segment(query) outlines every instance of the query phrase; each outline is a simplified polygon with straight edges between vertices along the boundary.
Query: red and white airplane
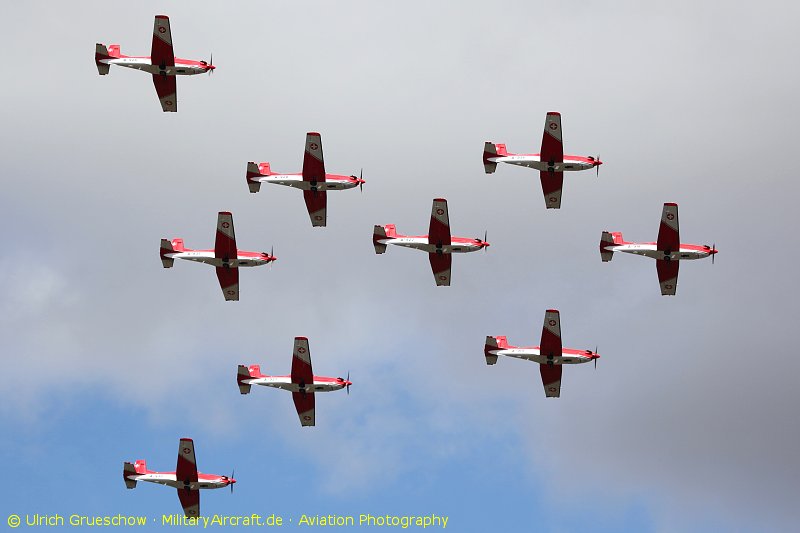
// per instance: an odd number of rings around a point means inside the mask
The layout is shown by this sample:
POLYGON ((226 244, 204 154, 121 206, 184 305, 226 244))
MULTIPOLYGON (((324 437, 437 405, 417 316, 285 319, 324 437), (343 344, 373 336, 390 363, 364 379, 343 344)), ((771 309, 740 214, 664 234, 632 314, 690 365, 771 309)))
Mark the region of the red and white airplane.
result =
POLYGON ((579 350, 562 347, 560 324, 560 315, 558 310, 550 309, 545 314, 540 346, 528 347, 509 346, 506 336, 487 336, 484 351, 487 365, 495 365, 499 355, 534 361, 540 364, 540 371, 546 397, 560 397, 562 369, 562 365, 585 363, 594 360, 596 365, 596 361, 600 356, 596 353, 589 350, 579 350))
POLYGON ((261 385, 290 391, 302 426, 315 426, 315 393, 335 391, 346 388, 349 395, 349 388, 352 384, 349 379, 349 372, 347 379, 318 376, 313 374, 308 341, 307 337, 295 337, 291 372, 291 376, 272 376, 261 374, 260 365, 239 365, 237 372, 237 381, 241 395, 248 394, 252 385, 261 385))
POLYGON ((314 227, 326 227, 327 195, 327 190, 336 190, 349 189, 359 186, 363 190, 364 181, 362 177, 327 174, 325 170, 321 139, 321 135, 316 132, 308 132, 306 139, 302 173, 281 174, 272 172, 268 162, 257 163, 248 161, 246 180, 251 193, 258 193, 262 183, 270 183, 297 188, 302 190, 308 212, 314 227))
POLYGON ((675 295, 679 268, 679 261, 705 258, 711 256, 713 261, 717 250, 715 246, 688 244, 680 243, 678 219, 678 205, 674 203, 664 203, 657 242, 637 243, 624 241, 621 232, 602 232, 600 244, 600 251, 602 262, 610 262, 614 252, 621 252, 644 256, 656 259, 656 267, 662 295, 675 295))
POLYGON ((560 209, 563 183, 563 172, 568 171, 577 171, 596 168, 599 175, 599 167, 602 163, 599 157, 566 155, 563 152, 561 124, 561 116, 559 112, 547 113, 540 154, 515 154, 507 152, 506 145, 486 141, 483 156, 483 163, 487 174, 494 173, 498 162, 533 168, 540 171, 540 178, 545 200, 546 208, 560 209))
POLYGON ((181 438, 179 445, 176 470, 172 472, 160 472, 148 470, 145 460, 138 460, 134 463, 124 462, 123 477, 127 488, 132 489, 136 487, 138 481, 160 484, 176 488, 182 506, 186 517, 193 518, 200 516, 199 504, 200 496, 199 489, 215 489, 230 486, 233 493, 233 485, 236 481, 233 476, 224 476, 199 473, 197 469, 193 439, 181 438))
POLYGON ((225 300, 234 301, 239 301, 239 267, 252 267, 266 265, 278 259, 271 253, 245 251, 237 249, 232 216, 231 212, 218 212, 218 219, 215 244, 214 250, 193 250, 184 247, 184 242, 182 238, 176 238, 171 240, 161 239, 160 256, 164 268, 172 268, 175 258, 208 264, 215 267, 217 275, 225 300))
POLYGON ((212 72, 215 68, 211 61, 198 61, 178 58, 174 56, 169 19, 166 15, 156 15, 155 19, 150 57, 131 56, 121 55, 119 43, 107 46, 99 43, 96 44, 95 62, 100 75, 108 75, 111 64, 144 71, 152 74, 153 81, 156 91, 164 112, 177 112, 177 99, 176 76, 181 75, 192 75, 212 72))
POLYGON ((373 242, 376 254, 382 254, 386 251, 387 245, 393 245, 420 250, 428 252, 431 266, 437 286, 450 286, 452 254, 474 252, 490 246, 485 235, 483 240, 458 237, 451 237, 447 203, 446 199, 436 197, 433 201, 429 230, 429 235, 411 236, 397 234, 395 224, 374 225, 373 242))

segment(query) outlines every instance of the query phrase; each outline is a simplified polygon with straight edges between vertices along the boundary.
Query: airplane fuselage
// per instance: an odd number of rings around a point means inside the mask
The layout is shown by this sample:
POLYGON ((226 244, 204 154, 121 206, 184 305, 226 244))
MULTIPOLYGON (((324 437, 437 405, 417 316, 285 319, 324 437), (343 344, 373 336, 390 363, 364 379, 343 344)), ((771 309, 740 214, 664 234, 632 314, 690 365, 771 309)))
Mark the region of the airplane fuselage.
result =
POLYGON ((100 59, 99 62, 143 71, 153 74, 158 74, 170 76, 183 75, 192 75, 201 74, 211 70, 210 66, 204 62, 178 58, 176 57, 174 66, 166 66, 162 69, 160 65, 156 65, 152 64, 150 57, 142 57, 122 56, 117 58, 100 59))
POLYGON ((596 354, 587 350, 579 350, 563 348, 561 355, 554 355, 542 354, 539 347, 516 347, 500 348, 495 350, 491 350, 487 353, 533 361, 542 364, 579 364, 588 362, 600 357, 596 354))
POLYGON ((231 480, 225 476, 211 475, 198 473, 198 481, 187 483, 181 480, 177 480, 175 472, 153 472, 149 471, 144 474, 129 474, 124 477, 134 481, 140 481, 153 483, 172 487, 178 489, 187 489, 191 490, 223 488, 231 484, 231 480))
POLYGON ((294 174, 276 174, 264 175, 251 179, 251 181, 265 183, 277 184, 291 187, 303 190, 316 190, 321 191, 350 189, 356 187, 360 184, 359 180, 349 176, 330 174, 325 174, 325 181, 314 182, 308 181, 304 181, 301 173, 294 174))
POLYGON ((620 252, 649 257, 654 259, 665 260, 689 260, 706 258, 714 253, 711 247, 705 246, 681 243, 679 250, 671 251, 667 253, 664 251, 659 251, 655 242, 649 243, 629 243, 605 246, 606 251, 620 252))
POLYGON ((554 162, 542 161, 539 154, 514 154, 508 155, 492 157, 487 158, 487 161, 498 163, 504 163, 531 168, 542 171, 562 172, 587 170, 593 168, 598 164, 594 158, 569 155, 563 155, 564 162, 554 162))
POLYGON ((431 253, 451 254, 454 253, 467 253, 480 250, 489 244, 475 239, 456 237, 452 237, 450 245, 440 245, 429 242, 429 238, 426 234, 425 236, 403 236, 391 237, 377 240, 378 243, 388 245, 394 245, 402 247, 411 248, 431 253))
POLYGON ((214 250, 185 250, 162 254, 167 258, 180 259, 208 264, 217 267, 228 267, 233 268, 262 266, 267 264, 274 259, 268 254, 257 252, 252 252, 237 250, 237 258, 228 258, 227 262, 224 258, 216 258, 214 250))
POLYGON ((290 376, 262 376, 257 378, 243 379, 242 383, 253 385, 258 385, 286 390, 292 392, 300 392, 302 391, 314 393, 319 392, 328 392, 340 390, 347 385, 347 381, 338 378, 334 378, 319 376, 314 376, 314 380, 312 384, 306 384, 302 389, 299 383, 293 383, 290 376))

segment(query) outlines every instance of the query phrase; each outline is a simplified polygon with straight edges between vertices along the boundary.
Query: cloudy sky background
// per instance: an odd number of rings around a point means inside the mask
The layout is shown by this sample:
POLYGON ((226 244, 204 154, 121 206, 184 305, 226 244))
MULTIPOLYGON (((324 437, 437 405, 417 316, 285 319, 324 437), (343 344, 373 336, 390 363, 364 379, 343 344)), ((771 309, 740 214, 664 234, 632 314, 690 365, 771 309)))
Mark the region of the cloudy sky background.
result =
POLYGON ((638 3, 400 2, 80 3, 4 2, 0 39, 5 50, 0 129, 4 253, 0 259, 0 410, 4 513, 161 514, 181 512, 174 491, 146 484, 127 492, 121 478, 122 461, 146 458, 151 469, 173 470, 179 437, 194 437, 200 471, 227 474, 236 467, 237 492, 203 491, 203 514, 446 514, 455 531, 562 531, 789 530, 800 520, 796 499, 800 474, 796 339, 798 246, 794 157, 798 142, 797 6, 791 3, 678 2, 645 8, 638 3), (198 59, 214 54, 216 74, 178 79, 179 113, 162 114, 149 76, 118 68, 100 78, 92 61, 95 42, 120 43, 124 54, 149 55, 153 14, 169 14, 177 56, 198 59), (567 175, 561 211, 545 210, 537 173, 504 165, 487 177, 480 162, 483 141, 506 142, 510 151, 537 152, 546 111, 562 112, 566 153, 603 157, 600 178, 589 172, 567 175), (300 171, 305 131, 322 132, 327 171, 348 174, 364 169, 365 189, 329 194, 327 229, 312 228, 299 191, 269 185, 250 195, 243 179, 247 160, 269 161, 277 171, 300 171), (655 241, 662 203, 679 203, 682 242, 718 245, 718 260, 683 263, 676 298, 660 297, 653 261, 620 254, 604 265, 596 248, 602 230, 623 231, 627 240, 655 241), (232 210, 240 249, 276 251, 275 267, 241 271, 241 302, 224 302, 212 268, 182 262, 164 271, 156 254, 159 238, 184 237, 188 247, 212 248, 217 211, 232 210), (424 253, 394 248, 376 257, 370 239, 373 224, 396 223, 401 232, 419 234, 427 230, 431 198, 447 197, 454 236, 489 236, 489 252, 454 257, 452 288, 436 288, 424 253), (235 385, 235 365, 259 363, 265 373, 288 374, 293 336, 308 335, 316 375, 352 375, 352 392, 317 395, 317 428, 300 428, 289 394, 259 387, 243 398, 235 385), (545 400, 536 365, 506 358, 487 368, 482 353, 484 336, 506 334, 512 344, 538 344, 544 309, 560 308, 565 347, 600 349, 600 364, 565 367, 561 399, 545 400))

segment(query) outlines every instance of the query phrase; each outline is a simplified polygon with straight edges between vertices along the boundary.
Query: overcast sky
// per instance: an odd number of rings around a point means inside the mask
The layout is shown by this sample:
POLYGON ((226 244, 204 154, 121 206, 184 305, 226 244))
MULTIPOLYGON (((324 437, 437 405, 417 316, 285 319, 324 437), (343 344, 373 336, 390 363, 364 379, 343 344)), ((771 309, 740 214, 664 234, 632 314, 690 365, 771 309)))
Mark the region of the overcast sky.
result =
POLYGON ((446 514, 454 531, 629 531, 790 530, 797 527, 800 435, 797 340, 798 192, 794 165, 798 136, 797 4, 789 2, 673 2, 647 7, 638 2, 76 2, 4 2, 0 36, 4 52, 0 128, 4 252, 0 258, 0 449, 4 458, 3 513, 164 515, 181 511, 174 490, 147 484, 125 490, 121 462, 144 458, 152 470, 173 470, 179 437, 194 437, 200 471, 228 475, 236 467, 236 493, 203 491, 202 514, 446 514), (178 79, 179 113, 163 114, 148 74, 117 68, 100 78, 93 63, 94 42, 121 44, 124 55, 149 55, 154 14, 169 14, 177 57, 215 60, 216 74, 178 79), (602 171, 566 175, 561 211, 545 210, 537 172, 505 165, 485 176, 480 158, 484 141, 505 142, 511 152, 538 152, 546 111, 561 111, 565 153, 602 156, 602 171), (321 132, 328 173, 365 174, 365 189, 329 193, 327 228, 312 228, 299 191, 268 185, 250 195, 244 179, 247 161, 269 161, 276 172, 300 172, 306 131, 321 132), (160 238, 184 237, 187 247, 213 248, 217 211, 233 211, 239 249, 275 251, 275 266, 241 271, 241 302, 224 302, 212 268, 182 261, 164 271, 156 253, 160 238), (620 254, 602 264, 597 249, 602 230, 622 231, 628 241, 655 241, 663 202, 678 202, 682 242, 717 245, 717 259, 682 263, 676 297, 661 297, 653 260, 620 254), (454 256, 451 288, 436 287, 425 254, 396 247, 375 256, 370 240, 373 224, 395 223, 401 233, 425 234, 433 197, 447 197, 453 235, 489 238, 488 252, 454 256), (288 374, 294 335, 308 336, 315 375, 352 376, 352 392, 317 395, 316 428, 300 428, 289 393, 260 387, 241 397, 235 382, 236 364, 260 364, 264 373, 288 374), (482 352, 485 335, 507 335, 511 344, 537 345, 546 308, 560 308, 564 346, 600 350, 599 365, 566 366, 560 400, 545 399, 536 364, 504 358, 487 368, 482 352))

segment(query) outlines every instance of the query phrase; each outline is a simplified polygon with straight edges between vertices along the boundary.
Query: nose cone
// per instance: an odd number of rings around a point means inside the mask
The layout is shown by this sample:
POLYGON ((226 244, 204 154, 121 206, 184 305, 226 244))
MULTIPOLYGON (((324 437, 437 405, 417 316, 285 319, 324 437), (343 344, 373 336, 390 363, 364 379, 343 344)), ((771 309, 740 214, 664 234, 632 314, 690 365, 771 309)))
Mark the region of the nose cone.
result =
POLYGON ((207 65, 207 70, 215 70, 216 67, 213 65, 207 65))
POLYGON ((227 478, 227 485, 231 485, 236 483, 237 481, 236 479, 232 478, 227 478))
POLYGON ((602 160, 596 159, 593 164, 595 166, 599 166, 603 164, 602 160))

